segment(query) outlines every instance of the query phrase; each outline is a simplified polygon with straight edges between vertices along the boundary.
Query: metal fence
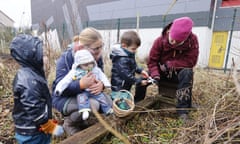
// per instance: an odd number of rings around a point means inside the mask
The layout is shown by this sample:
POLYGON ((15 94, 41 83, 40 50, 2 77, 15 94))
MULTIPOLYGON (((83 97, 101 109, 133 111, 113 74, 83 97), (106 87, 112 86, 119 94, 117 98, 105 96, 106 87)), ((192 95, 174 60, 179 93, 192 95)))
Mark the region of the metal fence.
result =
MULTIPOLYGON (((239 56, 240 58, 240 45, 238 41, 240 40, 240 8, 235 7, 233 8, 219 8, 217 9, 214 21, 212 21, 212 16, 211 12, 200 12, 183 14, 165 15, 137 17, 133 18, 114 19, 108 20, 90 21, 82 22, 81 28, 90 27, 88 26, 94 27, 100 30, 113 30, 118 32, 110 37, 114 39, 119 42, 120 31, 127 29, 142 29, 161 28, 172 21, 173 19, 184 16, 188 16, 192 18, 195 24, 194 27, 207 27, 214 32, 227 32, 227 42, 225 46, 223 57, 224 61, 225 69, 229 64, 229 60, 232 64, 232 59, 235 59, 236 62, 239 56), (214 24, 211 23, 214 22, 214 24), (213 26, 213 28, 210 27, 213 26)), ((78 26, 73 23, 67 23, 69 24, 63 23, 54 23, 47 27, 44 23, 39 29, 39 34, 43 32, 47 32, 51 29, 52 30, 56 30, 59 38, 60 47, 63 49, 71 42, 71 38, 75 35, 79 34, 80 32, 76 27, 78 26), (73 32, 71 36, 69 32, 69 28, 73 32)), ((0 52, 5 51, 8 46, 10 41, 15 34, 13 29, 5 29, 0 35, 0 52)))

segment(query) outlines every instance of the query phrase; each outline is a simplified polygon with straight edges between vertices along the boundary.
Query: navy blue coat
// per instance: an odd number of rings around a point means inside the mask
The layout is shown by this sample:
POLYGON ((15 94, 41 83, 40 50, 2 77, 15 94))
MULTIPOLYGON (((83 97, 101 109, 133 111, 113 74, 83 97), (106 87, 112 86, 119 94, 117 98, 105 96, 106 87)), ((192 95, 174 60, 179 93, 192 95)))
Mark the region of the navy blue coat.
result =
MULTIPOLYGON (((71 46, 60 56, 61 57, 57 60, 56 69, 56 77, 53 83, 52 88, 53 93, 55 90, 55 88, 59 81, 64 78, 71 69, 74 62, 74 54, 72 49, 71 46)), ((78 94, 82 92, 82 91, 80 88, 79 81, 72 81, 69 85, 64 91, 61 96, 57 96, 54 92, 52 95, 53 103, 53 107, 57 109, 59 112, 63 113, 63 109, 66 102, 67 102, 68 98, 74 96, 74 97, 78 94)), ((103 70, 103 65, 102 58, 100 58, 97 62, 98 66, 103 70)))
POLYGON ((131 53, 128 51, 120 47, 120 45, 114 47, 110 55, 110 59, 112 60, 112 67, 111 74, 112 72, 111 78, 111 82, 112 88, 111 86, 112 91, 118 91, 122 89, 128 90, 128 92, 131 88, 133 84, 140 84, 141 82, 141 78, 137 78, 135 77, 135 73, 136 73, 140 74, 142 71, 142 69, 137 66, 135 59, 135 54, 131 53))
POLYGON ((52 113, 51 96, 48 87, 43 68, 43 55, 42 42, 36 37, 32 37, 31 35, 27 35, 21 34, 14 38, 10 45, 11 55, 21 66, 14 78, 13 83, 14 106, 13 109, 13 118, 15 125, 15 131, 22 135, 33 135, 39 133, 39 129, 40 125, 45 123, 52 118, 52 113))

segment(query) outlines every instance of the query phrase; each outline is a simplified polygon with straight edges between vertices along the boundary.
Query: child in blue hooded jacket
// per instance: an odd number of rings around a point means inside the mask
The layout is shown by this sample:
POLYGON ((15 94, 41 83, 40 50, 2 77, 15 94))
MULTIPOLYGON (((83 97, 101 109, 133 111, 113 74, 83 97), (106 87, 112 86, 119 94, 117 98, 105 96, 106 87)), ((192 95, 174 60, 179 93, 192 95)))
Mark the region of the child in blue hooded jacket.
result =
POLYGON ((136 85, 135 95, 134 99, 136 103, 137 102, 144 99, 148 82, 148 81, 145 79, 149 77, 147 72, 142 69, 142 68, 138 67, 135 58, 135 54, 138 48, 141 44, 141 41, 138 35, 135 31, 127 31, 123 33, 121 37, 120 44, 114 46, 110 55, 110 57, 112 61, 112 68, 111 85, 112 93, 111 95, 112 99, 115 99, 117 95, 120 90, 125 90, 130 91, 132 86, 132 85, 136 85), (142 77, 136 78, 135 75, 137 73, 142 75, 142 77))
POLYGON ((30 35, 24 34, 20 34, 13 39, 10 46, 11 56, 19 63, 21 67, 17 72, 13 81, 13 85, 14 105, 12 114, 15 126, 15 138, 19 144, 49 144, 51 140, 51 135, 60 136, 64 132, 62 127, 56 123, 56 121, 52 119, 52 105, 51 96, 49 91, 48 86, 43 67, 44 66, 43 59, 43 45, 42 41, 38 38, 30 35))

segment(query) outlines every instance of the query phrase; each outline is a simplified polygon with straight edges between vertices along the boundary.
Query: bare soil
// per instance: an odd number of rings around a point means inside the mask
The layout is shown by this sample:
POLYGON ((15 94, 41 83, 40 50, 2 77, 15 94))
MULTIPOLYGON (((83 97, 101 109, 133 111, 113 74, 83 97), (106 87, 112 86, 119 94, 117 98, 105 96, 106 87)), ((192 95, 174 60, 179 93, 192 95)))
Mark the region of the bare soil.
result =
MULTIPOLYGON (((120 131, 134 144, 143 143, 155 144, 162 143, 195 143, 199 144, 206 143, 240 143, 239 128, 240 115, 239 108, 239 84, 234 83, 232 73, 225 74, 221 71, 216 71, 205 69, 195 69, 193 92, 193 102, 199 106, 197 110, 190 113, 190 120, 186 123, 182 123, 182 121, 177 118, 173 110, 164 107, 160 105, 156 105, 152 110, 147 109, 139 115, 135 116, 133 120, 128 122, 120 131)), ((13 106, 12 81, 18 67, 15 61, 8 55, 0 55, 0 143, 9 144, 15 144, 14 135, 14 125, 11 114, 13 106)), ((117 144, 122 143, 115 137, 106 136, 100 143, 110 144, 117 144)), ((152 86, 148 91, 148 95, 152 96, 157 95, 156 87, 152 86)), ((59 143, 66 138, 66 135, 59 138, 53 138, 52 143, 59 143)), ((62 117, 58 112, 54 111, 53 116, 62 123, 62 117)), ((53 79, 50 71, 50 82, 53 79)), ((238 78, 234 78, 239 82, 238 78)))

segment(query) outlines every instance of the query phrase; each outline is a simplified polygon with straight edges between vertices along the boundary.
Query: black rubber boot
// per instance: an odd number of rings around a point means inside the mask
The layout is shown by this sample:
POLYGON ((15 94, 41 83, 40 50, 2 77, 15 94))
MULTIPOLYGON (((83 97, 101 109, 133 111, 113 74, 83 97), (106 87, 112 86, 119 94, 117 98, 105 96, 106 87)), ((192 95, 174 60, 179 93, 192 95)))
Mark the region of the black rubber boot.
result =
POLYGON ((79 124, 81 120, 79 120, 77 119, 81 117, 81 115, 77 112, 78 111, 74 112, 69 116, 64 117, 64 121, 63 126, 64 129, 68 136, 69 134, 69 136, 73 135, 81 130, 81 127, 80 129, 79 124))

